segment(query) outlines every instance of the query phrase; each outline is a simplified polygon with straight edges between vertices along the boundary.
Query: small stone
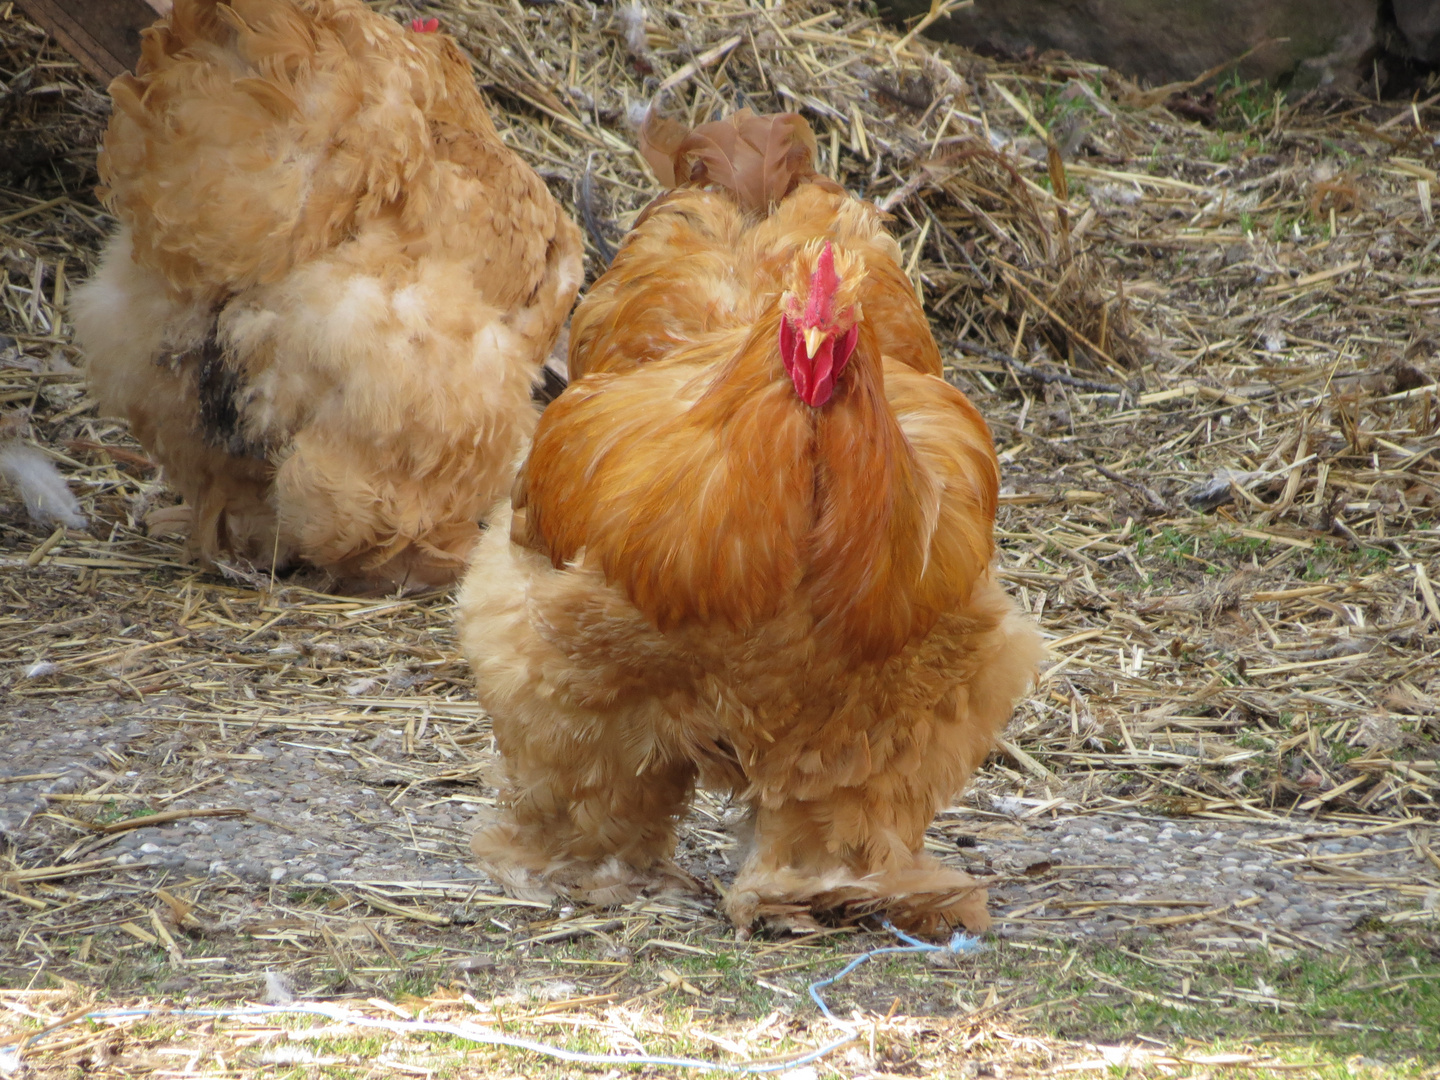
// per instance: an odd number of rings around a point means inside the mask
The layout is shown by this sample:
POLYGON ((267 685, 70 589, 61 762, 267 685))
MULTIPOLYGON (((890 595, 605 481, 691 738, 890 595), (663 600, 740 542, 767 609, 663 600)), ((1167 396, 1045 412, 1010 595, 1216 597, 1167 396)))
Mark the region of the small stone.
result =
POLYGON ((283 880, 287 872, 287 868, 282 865, 279 865, 269 868, 269 878, 272 883, 278 883, 283 880))

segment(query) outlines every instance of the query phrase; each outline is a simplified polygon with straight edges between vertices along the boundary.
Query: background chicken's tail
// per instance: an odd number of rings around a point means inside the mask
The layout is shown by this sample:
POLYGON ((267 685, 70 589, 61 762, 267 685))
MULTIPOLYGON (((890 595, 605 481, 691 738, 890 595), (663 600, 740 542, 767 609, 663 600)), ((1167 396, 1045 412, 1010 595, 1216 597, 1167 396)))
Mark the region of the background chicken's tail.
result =
POLYGON ((732 194, 745 211, 765 215, 801 183, 818 183, 843 193, 842 187, 817 173, 813 167, 817 151, 816 138, 807 121, 796 112, 761 116, 744 107, 723 120, 708 122, 688 131, 681 123, 661 116, 652 107, 640 131, 640 150, 663 186, 670 187, 713 185, 732 194))

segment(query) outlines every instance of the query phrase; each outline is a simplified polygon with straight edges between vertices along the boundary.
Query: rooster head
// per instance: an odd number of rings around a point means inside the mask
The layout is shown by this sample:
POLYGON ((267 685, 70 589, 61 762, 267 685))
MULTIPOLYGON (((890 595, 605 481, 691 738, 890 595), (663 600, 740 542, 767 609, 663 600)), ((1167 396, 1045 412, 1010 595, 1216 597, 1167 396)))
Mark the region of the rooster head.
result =
POLYGON ((800 398, 814 409, 826 405, 833 392, 836 380, 850 359, 857 344, 861 312, 858 295, 863 269, 858 258, 826 241, 822 245, 806 248, 795 262, 792 272, 795 287, 782 295, 779 340, 781 358, 800 398))

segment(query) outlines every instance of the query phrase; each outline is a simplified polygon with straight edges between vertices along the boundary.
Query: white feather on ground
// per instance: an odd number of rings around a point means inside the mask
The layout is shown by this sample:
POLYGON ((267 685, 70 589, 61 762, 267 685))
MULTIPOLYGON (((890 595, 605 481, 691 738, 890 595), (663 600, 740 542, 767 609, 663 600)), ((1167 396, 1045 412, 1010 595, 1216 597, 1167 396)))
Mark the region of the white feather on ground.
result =
POLYGON ((617 16, 620 25, 622 38, 630 55, 644 66, 649 67, 649 50, 645 27, 647 12, 643 4, 637 0, 633 1, 618 9, 617 16))
POLYGON ((61 524, 71 528, 83 528, 88 521, 80 511, 79 504, 51 459, 39 450, 18 442, 0 444, 0 473, 18 490, 32 519, 41 524, 61 524))

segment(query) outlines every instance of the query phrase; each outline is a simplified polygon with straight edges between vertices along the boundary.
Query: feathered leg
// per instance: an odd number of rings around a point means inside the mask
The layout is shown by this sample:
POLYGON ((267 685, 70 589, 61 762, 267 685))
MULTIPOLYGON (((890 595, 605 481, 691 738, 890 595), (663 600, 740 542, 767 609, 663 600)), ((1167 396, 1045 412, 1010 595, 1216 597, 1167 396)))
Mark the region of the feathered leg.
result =
POLYGON ((541 737, 521 724, 496 721, 497 741, 506 758, 507 782, 501 797, 504 818, 477 831, 471 848, 499 881, 520 895, 532 897, 558 891, 598 904, 624 903, 657 879, 688 885, 682 873, 670 863, 675 826, 691 790, 695 769, 689 762, 643 763, 616 732, 577 709, 556 709, 552 701, 541 737))
POLYGON ((460 595, 461 642, 475 674, 479 699, 490 713, 506 770, 499 820, 480 828, 471 848, 507 890, 535 898, 559 891, 600 904, 623 902, 659 878, 694 887, 670 861, 677 820, 683 812, 697 772, 692 754, 684 752, 675 713, 681 692, 662 699, 647 684, 647 676, 664 678, 664 658, 644 655, 646 628, 622 617, 610 603, 604 584, 584 583, 578 571, 556 572, 548 560, 509 543, 510 511, 499 512, 478 547, 460 595))
POLYGON ((892 717, 888 729, 869 732, 873 763, 865 776, 847 778, 830 787, 784 768, 767 777, 763 757, 755 776, 752 848, 725 902, 726 913, 743 932, 760 919, 791 923, 811 911, 840 910, 851 915, 883 910, 901 927, 926 933, 957 924, 975 932, 989 927, 985 890, 964 872, 946 867, 923 851, 924 833, 938 811, 952 799, 983 760, 1033 678, 1042 650, 1038 634, 993 581, 979 585, 966 618, 974 625, 961 657, 955 660, 956 682, 933 708, 892 717))

